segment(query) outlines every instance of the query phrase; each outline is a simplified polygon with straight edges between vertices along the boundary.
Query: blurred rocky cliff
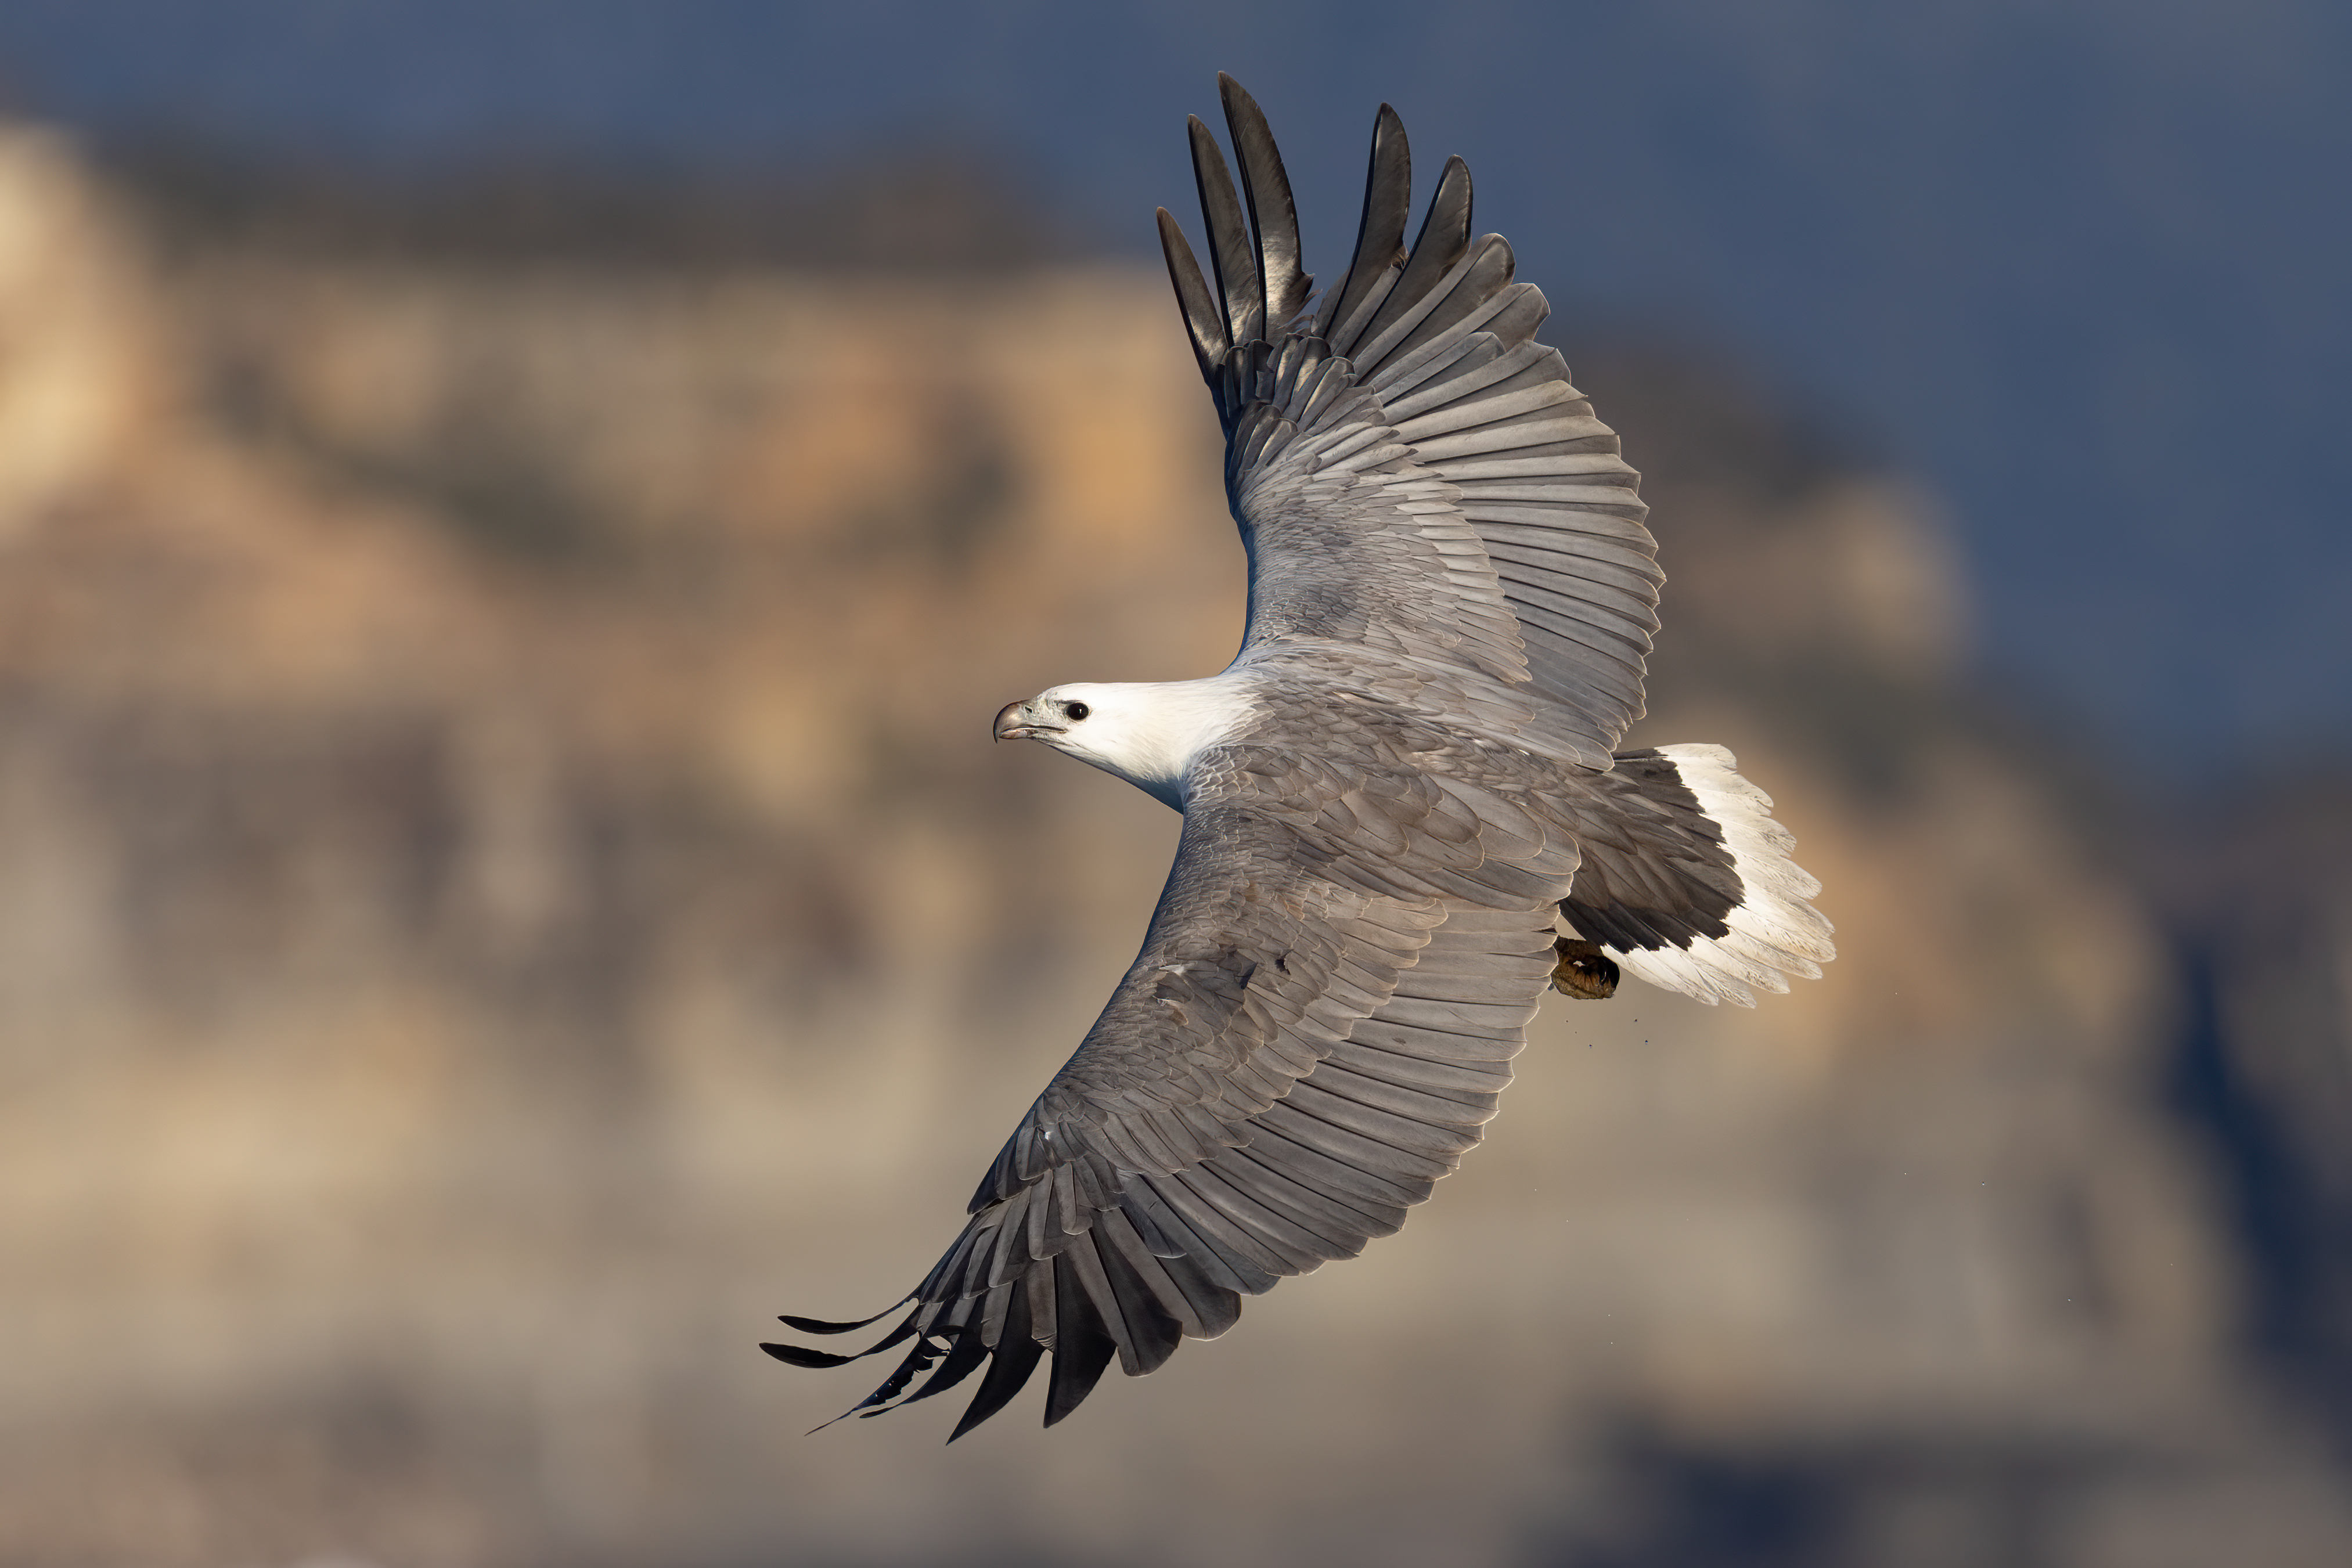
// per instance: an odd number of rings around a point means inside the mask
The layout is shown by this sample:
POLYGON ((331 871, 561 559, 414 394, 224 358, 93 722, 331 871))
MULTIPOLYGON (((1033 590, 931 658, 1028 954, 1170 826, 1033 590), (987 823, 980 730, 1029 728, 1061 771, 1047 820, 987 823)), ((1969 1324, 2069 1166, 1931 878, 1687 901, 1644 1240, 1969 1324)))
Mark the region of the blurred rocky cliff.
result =
POLYGON ((997 706, 1056 681, 1207 674, 1238 640, 1243 563, 1219 495, 1214 430, 1159 277, 1118 268, 807 269, 714 249, 319 245, 121 198, 37 131, 0 133, 0 1562, 48 1564, 1068 1562, 2007 1564, 2326 1563, 2352 1554, 2352 1518, 2324 1414, 2247 1348, 2276 1305, 2226 1148, 2179 1106, 2184 1071, 2242 1071, 2217 1017, 2295 992, 2200 988, 2161 904, 2099 847, 2097 788, 1957 682, 1969 615, 1925 502, 1821 457, 1706 371, 1632 351, 1570 358, 1644 472, 1669 580, 1646 743, 1721 740, 1777 798, 1840 932, 1830 977, 1748 1014, 1643 992, 1547 1009, 1493 1137, 1396 1239, 1251 1304, 1243 1327, 1041 1434, 1030 1401, 950 1451, 930 1408, 803 1438, 868 1385, 777 1367, 752 1350, 776 1311, 862 1316, 905 1289, 950 1232, 973 1175, 1097 1009, 1157 895, 1176 819, 1090 769, 986 738, 997 706))

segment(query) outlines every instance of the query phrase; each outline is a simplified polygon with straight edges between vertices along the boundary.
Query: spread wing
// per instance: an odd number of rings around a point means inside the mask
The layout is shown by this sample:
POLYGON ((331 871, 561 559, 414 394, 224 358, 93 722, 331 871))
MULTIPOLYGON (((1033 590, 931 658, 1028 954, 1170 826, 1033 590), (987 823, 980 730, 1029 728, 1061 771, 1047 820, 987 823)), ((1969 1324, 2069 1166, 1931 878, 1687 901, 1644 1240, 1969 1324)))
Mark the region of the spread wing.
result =
MULTIPOLYGON (((1003 1408, 1052 1351, 1047 1425, 1076 1408, 1116 1356, 1129 1375, 1155 1370, 1186 1335, 1214 1338, 1239 1317, 1240 1300, 1391 1232, 1481 1135, 1553 966, 1552 914, 1574 875, 1579 853, 1561 808, 1506 781, 1470 782, 1376 761, 1348 768, 1325 760, 1344 747, 1236 746, 1197 779, 1176 861, 1141 951, 1079 1049, 1038 1098, 979 1185, 961 1234, 915 1292, 915 1309, 872 1351, 914 1343, 859 1414, 939 1394, 988 1367, 955 1437, 1003 1408)), ((798 1365, 834 1365, 854 1358, 775 1344, 769 1353, 798 1365)), ((804 1333, 865 1327, 785 1318, 804 1333)))
POLYGON ((1533 340, 1549 308, 1534 286, 1514 281, 1512 250, 1497 235, 1472 239, 1470 177, 1460 158, 1448 160, 1416 242, 1403 248, 1412 181, 1406 136, 1392 109, 1379 110, 1359 240, 1347 275, 1310 313, 1288 181, 1261 111, 1231 78, 1219 78, 1243 182, 1239 194, 1208 130, 1195 118, 1191 130, 1214 285, 1163 208, 1159 226, 1179 305, 1227 434, 1227 494, 1252 560, 1247 647, 1340 642, 1450 668, 1540 695, 1512 738, 1603 771, 1626 727, 1643 712, 1643 685, 1662 577, 1633 470, 1553 350, 1533 340))

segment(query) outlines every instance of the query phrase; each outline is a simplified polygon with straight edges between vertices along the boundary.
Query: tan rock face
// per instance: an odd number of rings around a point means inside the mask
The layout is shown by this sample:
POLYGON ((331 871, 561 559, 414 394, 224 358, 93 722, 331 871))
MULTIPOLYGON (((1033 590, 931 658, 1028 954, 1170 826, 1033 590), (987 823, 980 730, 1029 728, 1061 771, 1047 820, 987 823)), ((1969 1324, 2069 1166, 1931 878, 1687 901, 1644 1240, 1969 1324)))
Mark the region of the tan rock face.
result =
POLYGON ((1718 405, 1632 368, 1588 385, 1646 468, 1671 584, 1647 743, 1719 739, 1777 796, 1841 932, 1828 978, 1734 1016, 1628 986, 1540 1019, 1496 1135, 1397 1239, 1252 1304, 1243 1327, 1043 1435, 1004 1421, 942 1459, 926 1410, 802 1439, 865 1386, 769 1366, 751 1349, 774 1312, 871 1312, 924 1267, 1003 1132, 1079 1036, 1139 936, 1173 843, 1173 816, 1098 774, 986 737, 1000 705, 1065 679, 1174 678, 1217 668, 1239 638, 1243 566, 1218 487, 1214 430, 1159 278, 1116 269, 916 281, 304 261, 257 252, 196 254, 153 289, 54 146, 22 132, 0 142, 1 360, 0 852, 0 1254, 15 1352, 0 1371, 5 1561, 488 1563, 569 1557, 1503 1562, 1672 1540, 1682 1476, 1759 1465, 1820 1500, 1853 1563, 1947 1562, 1934 1544, 2023 1529, 2052 1563, 2156 1538, 2195 1488, 2252 1507, 2290 1547, 2348 1541, 2316 1463, 2250 1394, 2227 1350, 2234 1278, 2199 1175, 2143 1090, 2172 989, 2144 915, 2075 833, 2030 758, 1964 721, 1950 683, 1966 617, 1934 530, 1894 490, 1739 457, 1718 405))
POLYGON ((153 398, 155 357, 131 256, 68 149, 38 131, 0 125, 0 541, 26 527, 58 497, 93 479, 110 462, 153 398))

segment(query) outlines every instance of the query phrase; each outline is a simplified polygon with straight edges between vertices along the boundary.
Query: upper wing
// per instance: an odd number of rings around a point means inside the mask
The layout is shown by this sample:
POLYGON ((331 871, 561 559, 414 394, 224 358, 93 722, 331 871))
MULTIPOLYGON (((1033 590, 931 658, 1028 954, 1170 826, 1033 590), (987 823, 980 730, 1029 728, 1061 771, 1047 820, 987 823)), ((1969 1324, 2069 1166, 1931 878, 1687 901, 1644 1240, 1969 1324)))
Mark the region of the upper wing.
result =
MULTIPOLYGON (((1185 1336, 1215 1337, 1238 1318, 1241 1298, 1391 1233, 1481 1134, 1553 965, 1553 910, 1573 878, 1578 852, 1562 822, 1535 793, 1379 766, 1344 774, 1287 750, 1239 747, 1195 793, 1174 867, 1141 952, 1077 1051, 1037 1100, 980 1183, 961 1236, 915 1292, 916 1308, 873 1352, 914 1340, 900 1365, 857 1410, 876 1414, 930 1371, 913 1399, 942 1392, 989 1364, 956 1436, 1001 1409, 1052 1350, 1048 1425, 1076 1406, 1116 1355, 1129 1375, 1154 1370, 1185 1336)), ((850 1358, 773 1344, 770 1353, 799 1364, 835 1365, 850 1358)), ((785 1318, 794 1327, 821 1333, 861 1326, 785 1318)))
POLYGON ((1517 739, 1600 769, 1643 706, 1643 683, 1661 580, 1634 471, 1621 459, 1618 440, 1571 383, 1559 352, 1532 340, 1549 307, 1534 286, 1514 282, 1512 250, 1497 235, 1472 240, 1470 181, 1461 159, 1449 159, 1414 246, 1402 247, 1410 205, 1410 154, 1399 118, 1383 104, 1376 123, 1360 231, 1349 272, 1310 315, 1290 188, 1262 112, 1235 82, 1219 78, 1244 183, 1240 197, 1207 129, 1192 120, 1192 146, 1215 282, 1213 288, 1167 211, 1159 219, 1171 281, 1227 435, 1227 492, 1252 559, 1248 643, 1334 640, 1472 671, 1541 695, 1517 739))

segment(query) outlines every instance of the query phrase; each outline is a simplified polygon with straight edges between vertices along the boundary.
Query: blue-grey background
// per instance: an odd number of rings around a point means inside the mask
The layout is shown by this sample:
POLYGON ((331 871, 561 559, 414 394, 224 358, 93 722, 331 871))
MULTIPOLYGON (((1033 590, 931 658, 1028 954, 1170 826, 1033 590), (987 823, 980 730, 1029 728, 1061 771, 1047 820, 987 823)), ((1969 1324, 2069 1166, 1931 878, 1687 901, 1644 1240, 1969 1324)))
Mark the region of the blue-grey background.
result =
POLYGON ((2352 359, 2351 9, 2320 0, 1667 0, 1654 4, 885 4, 824 6, 715 0, 9 0, 0 5, 0 89, 21 108, 113 142, 174 142, 424 172, 495 158, 662 171, 847 166, 882 148, 950 146, 1002 165, 1055 215, 1065 243, 1119 254, 1146 249, 1153 204, 1191 215, 1180 117, 1214 107, 1213 71, 1234 71, 1270 110, 1307 209, 1311 259, 1343 256, 1371 107, 1385 98, 1402 111, 1427 172, 1458 151, 1479 176, 1479 225, 1508 234, 1575 333, 1679 343, 1736 366, 1847 452, 1912 476, 1945 507, 1973 580, 1982 671, 2063 726, 2178 785, 2207 785, 2342 751, 2352 736, 2352 548, 2341 525, 2352 488, 2342 367, 2352 359))
POLYGON ((2313 4, 1069 6, 0 1, 0 1568, 1061 1563, 1634 1568, 2336 1568, 2352 1546, 2352 801, 2339 544, 2346 22, 2313 4), (1003 702, 1059 680, 1196 674, 1231 651, 1244 598, 1214 437, 1150 242, 1154 204, 1192 215, 1181 116, 1214 109, 1216 68, 1249 82, 1282 135, 1326 278, 1349 242, 1373 104, 1403 110, 1426 186, 1452 151, 1559 309, 1558 341, 1643 469, 1670 580, 1641 742, 1719 741, 1772 796, 1837 927, 1838 960, 1750 1013, 1647 991, 1543 1009, 1493 1136, 1397 1238, 1251 1302, 1244 1326, 1041 1432, 1042 1390, 944 1454, 950 1402, 803 1437, 873 1382, 773 1365, 774 1312, 871 1312, 935 1260, 972 1179, 1129 962, 1173 844, 1174 816, 1109 778, 985 734, 1003 702))

